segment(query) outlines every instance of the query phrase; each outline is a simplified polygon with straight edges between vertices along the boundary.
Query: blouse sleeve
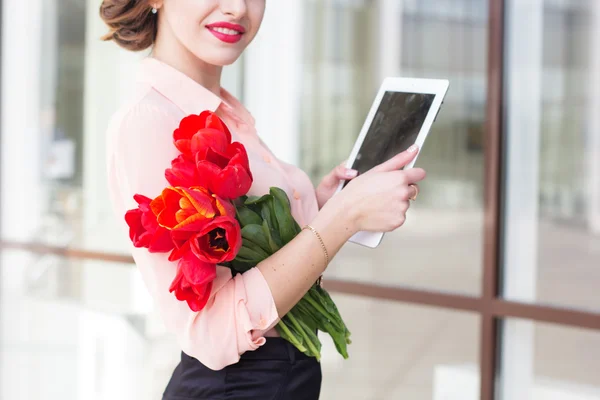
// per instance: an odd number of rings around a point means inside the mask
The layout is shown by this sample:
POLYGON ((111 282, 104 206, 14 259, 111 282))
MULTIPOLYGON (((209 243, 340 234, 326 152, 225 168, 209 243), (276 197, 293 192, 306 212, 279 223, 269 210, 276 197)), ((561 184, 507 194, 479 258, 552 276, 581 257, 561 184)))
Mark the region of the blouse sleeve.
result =
MULTIPOLYGON (((219 265, 211 296, 205 308, 199 312, 191 311, 186 302, 178 301, 168 289, 175 276, 177 263, 168 262, 168 254, 150 253, 145 249, 133 248, 132 253, 134 260, 168 330, 175 333, 183 351, 213 370, 218 370, 239 361, 240 355, 247 351, 255 350, 265 343, 264 333, 273 328, 279 319, 270 289, 261 272, 256 268, 232 278, 230 270, 219 265)), ((114 207, 123 224, 125 211, 138 205, 133 201, 133 195, 137 193, 153 198, 158 195, 168 183, 164 177, 164 172, 178 153, 172 142, 172 133, 180 120, 162 108, 151 104, 137 104, 123 115, 115 119, 109 128, 108 159, 109 189, 114 207)))

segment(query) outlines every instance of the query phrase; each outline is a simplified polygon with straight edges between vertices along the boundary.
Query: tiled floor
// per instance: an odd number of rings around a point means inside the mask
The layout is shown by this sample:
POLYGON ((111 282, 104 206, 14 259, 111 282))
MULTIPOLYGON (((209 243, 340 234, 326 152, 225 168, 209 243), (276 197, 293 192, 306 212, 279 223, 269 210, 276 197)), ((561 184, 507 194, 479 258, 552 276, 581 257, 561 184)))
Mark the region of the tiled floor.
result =
MULTIPOLYGON (((178 358, 177 345, 171 336, 165 334, 150 309, 135 269, 128 265, 65 261, 59 258, 38 256, 12 251, 3 253, 0 278, 0 400, 145 400, 158 399, 178 358)), ((323 361, 324 383, 321 399, 410 400, 476 400, 478 391, 479 317, 474 314, 347 296, 333 295, 353 334, 350 360, 342 360, 328 340, 324 339, 323 361)), ((450 290, 477 295, 481 276, 480 223, 476 216, 463 216, 461 224, 449 217, 429 215, 410 220, 405 230, 386 237, 381 249, 374 251, 350 245, 336 259, 329 272, 332 276, 439 290, 450 290)), ((600 333, 535 323, 531 328, 531 372, 523 400, 600 400, 600 333)), ((542 247, 538 271, 538 300, 600 310, 596 289, 600 284, 600 249, 597 238, 581 234, 577 229, 552 225, 552 229, 540 229, 542 247)), ((509 366, 511 372, 522 372, 527 359, 509 366)))

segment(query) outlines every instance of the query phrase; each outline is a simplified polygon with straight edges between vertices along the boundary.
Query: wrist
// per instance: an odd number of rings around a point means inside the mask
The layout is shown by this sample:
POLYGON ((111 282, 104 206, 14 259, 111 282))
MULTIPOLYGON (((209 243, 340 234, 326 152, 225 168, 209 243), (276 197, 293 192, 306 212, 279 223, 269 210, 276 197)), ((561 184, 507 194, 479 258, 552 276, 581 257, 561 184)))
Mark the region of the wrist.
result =
POLYGON ((317 200, 317 205, 319 210, 321 210, 323 208, 324 204, 325 203, 321 201, 323 200, 321 199, 319 187, 318 186, 315 190, 315 196, 317 200))
POLYGON ((324 204, 314 221, 310 224, 318 230, 330 230, 337 233, 342 238, 346 241, 356 233, 358 232, 357 226, 358 216, 354 208, 347 205, 342 196, 336 196, 335 201, 330 201, 324 204))

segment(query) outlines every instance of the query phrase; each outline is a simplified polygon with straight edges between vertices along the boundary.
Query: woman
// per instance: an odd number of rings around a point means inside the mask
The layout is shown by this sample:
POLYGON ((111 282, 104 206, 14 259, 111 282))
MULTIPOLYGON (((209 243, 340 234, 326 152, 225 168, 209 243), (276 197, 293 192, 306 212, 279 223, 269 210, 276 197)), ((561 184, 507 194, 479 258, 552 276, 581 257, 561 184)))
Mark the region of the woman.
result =
POLYGON ((251 270, 233 278, 227 268, 219 267, 209 302, 204 309, 196 313, 169 293, 169 286, 176 274, 176 265, 169 262, 165 254, 152 254, 143 249, 133 249, 133 256, 145 282, 169 330, 176 333, 182 350, 181 359, 164 394, 166 400, 199 399, 318 399, 321 382, 320 365, 316 360, 305 356, 278 336, 274 328, 279 318, 287 313, 326 269, 328 261, 356 231, 392 231, 403 224, 409 203, 419 192, 415 183, 426 177, 422 169, 399 170, 416 156, 416 148, 412 148, 354 180, 330 202, 340 179, 352 179, 357 174, 340 166, 324 178, 316 190, 304 172, 277 159, 256 135, 253 118, 247 110, 220 85, 222 67, 236 61, 258 32, 265 9, 265 0, 104 0, 99 13, 110 29, 106 38, 133 52, 152 47, 152 54, 142 62, 136 89, 130 102, 115 114, 109 127, 108 138, 109 185, 113 203, 120 219, 128 209, 137 207, 131 198, 136 192, 156 197, 167 184, 163 173, 178 153, 172 142, 172 133, 184 116, 207 110, 215 111, 232 130, 233 139, 246 145, 254 178, 250 195, 265 194, 270 186, 278 186, 287 192, 292 202, 292 213, 300 225, 310 224, 311 228, 303 230, 292 242, 251 270))

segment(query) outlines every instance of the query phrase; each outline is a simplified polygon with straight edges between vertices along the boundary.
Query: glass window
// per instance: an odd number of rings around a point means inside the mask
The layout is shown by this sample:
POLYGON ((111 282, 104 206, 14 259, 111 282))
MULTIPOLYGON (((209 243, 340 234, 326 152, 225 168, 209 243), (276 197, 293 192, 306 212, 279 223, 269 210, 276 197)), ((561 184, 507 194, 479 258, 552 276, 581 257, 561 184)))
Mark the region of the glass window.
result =
MULTIPOLYGON (((166 333, 155 312, 148 307, 144 286, 135 283, 137 272, 131 265, 112 264, 90 261, 75 261, 53 256, 42 257, 16 251, 4 251, 2 255, 0 273, 2 287, 0 346, 1 380, 0 399, 21 399, 156 399, 160 397, 179 359, 180 351, 173 336, 166 333), (15 272, 13 265, 25 266, 26 274, 15 272)), ((329 338, 323 338, 322 361, 324 384, 321 398, 394 399, 428 400, 442 398, 450 393, 460 400, 477 398, 479 391, 478 355, 479 347, 479 317, 473 314, 378 300, 336 295, 334 299, 353 334, 349 360, 342 360, 329 338)))
POLYGON ((33 399, 67 400, 90 399, 140 400, 159 399, 179 358, 180 351, 173 337, 165 333, 163 326, 150 307, 146 292, 133 265, 92 261, 71 260, 51 255, 38 255, 16 251, 2 251, 0 261, 0 290, 1 294, 0 311, 0 399, 33 399))
POLYGON ((381 0, 368 3, 345 1, 305 1, 304 12, 313 29, 306 30, 304 38, 303 83, 301 118, 301 164, 317 184, 322 176, 348 157, 381 81, 387 76, 399 76, 450 79, 450 87, 445 103, 423 149, 417 165, 428 170, 428 178, 422 186, 421 195, 410 211, 407 224, 396 232, 387 235, 379 248, 371 251, 349 243, 335 259, 328 273, 337 277, 389 284, 414 286, 478 294, 480 290, 483 213, 483 141, 486 103, 487 0, 452 0, 440 7, 440 2, 431 0, 409 1, 381 0))
MULTIPOLYGON (((15 241, 128 255, 129 245, 126 228, 115 217, 108 198, 105 170, 105 132, 111 115, 128 97, 134 84, 138 60, 147 53, 133 54, 120 49, 113 43, 99 40, 107 29, 98 15, 99 1, 57 0, 38 1, 4 0, 2 4, 2 24, 2 71, 1 221, 2 241, 15 241)), ((50 254, 38 254, 3 249, 0 256, 0 399, 142 399, 159 399, 181 353, 174 338, 166 333, 134 264, 65 258, 50 254)), ((238 63, 223 74, 223 85, 234 94, 240 95, 242 82, 238 63)))
POLYGON ((507 34, 506 107, 507 165, 503 294, 511 300, 550 303, 562 306, 600 310, 596 290, 600 283, 600 113, 600 96, 597 89, 600 85, 600 1, 545 1, 523 2, 514 0, 507 2, 507 34))
POLYGON ((501 400, 525 399, 540 400, 600 400, 600 383, 598 371, 600 370, 600 333, 598 332, 515 319, 503 321, 501 368, 499 390, 501 400))
POLYGON ((418 400, 447 399, 458 400, 475 399, 479 398, 479 319, 476 315, 427 307, 408 305, 393 302, 336 295, 335 300, 352 333, 352 343, 349 348, 350 358, 346 360, 340 358, 329 340, 323 340, 324 346, 322 365, 324 378, 321 399, 373 399, 388 400, 403 399, 418 400))

